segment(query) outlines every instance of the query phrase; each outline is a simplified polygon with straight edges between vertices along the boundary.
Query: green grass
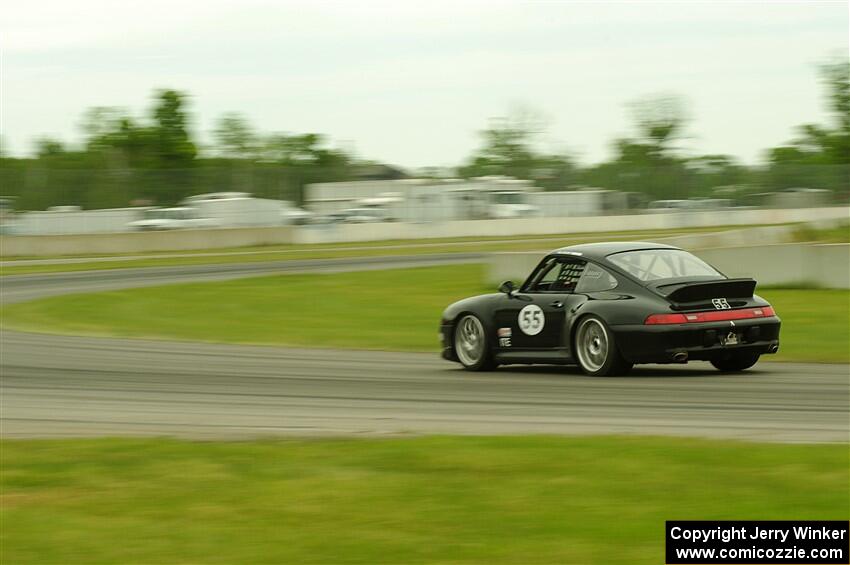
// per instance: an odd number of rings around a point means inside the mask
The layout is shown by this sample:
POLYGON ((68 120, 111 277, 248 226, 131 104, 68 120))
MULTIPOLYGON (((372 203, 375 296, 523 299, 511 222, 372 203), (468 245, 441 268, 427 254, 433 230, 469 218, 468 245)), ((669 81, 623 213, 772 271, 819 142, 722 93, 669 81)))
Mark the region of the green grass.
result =
POLYGON ((194 283, 51 298, 9 306, 0 311, 3 325, 34 331, 56 331, 61 333, 171 338, 220 342, 275 344, 396 350, 436 350, 440 312, 449 303, 481 290, 482 266, 470 266, 353 272, 334 275, 288 275, 257 277, 217 283, 194 283))
POLYGON ((769 359, 850 363, 850 290, 799 289, 764 289, 756 292, 772 304, 782 320, 780 339, 780 353, 769 359))
POLYGON ((527 240, 521 239, 511 242, 497 241, 493 242, 413 244, 408 245, 394 244, 379 245, 369 244, 362 246, 347 245, 319 247, 307 246, 294 246, 290 249, 282 249, 263 251, 245 251, 209 254, 193 253, 169 257, 164 255, 152 258, 57 264, 35 264, 15 266, 3 266, 0 270, 1 276, 135 268, 160 267, 215 264, 252 263, 262 262, 385 256, 507 251, 546 250, 587 241, 574 238, 535 238, 527 240))
MULTIPOLYGON (((655 239, 678 235, 719 231, 726 229, 722 227, 683 228, 664 230, 607 232, 587 234, 568 234, 505 236, 480 236, 461 238, 442 238, 411 240, 374 241, 358 243, 337 243, 310 245, 278 245, 191 251, 140 253, 129 255, 110 255, 105 257, 119 259, 103 261, 104 256, 95 255, 71 257, 13 257, 5 260, 40 260, 41 264, 0 266, 0 276, 128 268, 158 267, 190 265, 313 259, 464 252, 480 252, 546 250, 573 244, 597 241, 655 239), (82 262, 50 264, 50 260, 75 259, 91 259, 82 262)), ((733 229, 743 228, 747 226, 737 226, 733 229)))
MULTIPOLYGON (((75 334, 129 336, 222 342, 419 351, 437 350, 437 326, 442 309, 456 299, 493 290, 481 286, 483 265, 467 265, 348 273, 332 275, 289 275, 258 277, 224 282, 183 284, 50 298, 9 306, 0 311, 3 325, 17 329, 75 334)), ((781 354, 770 359, 831 362, 850 362, 850 292, 843 290, 767 290, 759 293, 774 304, 783 321, 781 354)))
POLYGON ((790 445, 631 437, 425 437, 409 439, 299 440, 208 443, 153 439, 7 441, 3 442, 1 563, 558 563, 663 564, 665 519, 784 519, 848 519, 848 451, 846 445, 790 445))
POLYGON ((803 224, 796 229, 795 240, 803 242, 840 243, 850 243, 850 223, 846 219, 842 222, 830 222, 832 225, 828 227, 816 228, 811 224, 803 224))

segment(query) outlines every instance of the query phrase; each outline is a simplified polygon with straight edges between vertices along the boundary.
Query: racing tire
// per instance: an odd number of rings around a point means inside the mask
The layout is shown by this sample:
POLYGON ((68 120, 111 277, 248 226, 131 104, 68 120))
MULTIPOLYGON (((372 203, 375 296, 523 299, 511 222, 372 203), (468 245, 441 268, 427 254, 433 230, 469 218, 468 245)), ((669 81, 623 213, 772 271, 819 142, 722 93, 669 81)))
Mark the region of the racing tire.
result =
POLYGON ((759 353, 732 353, 727 356, 720 357, 710 360, 710 363, 717 369, 723 372, 737 372, 745 370, 756 364, 760 357, 759 353))
POLYGON ((453 338, 455 353, 463 368, 469 371, 488 371, 494 369, 497 365, 493 358, 491 342, 480 318, 473 314, 468 314, 461 317, 455 327, 453 338))
POLYGON ((627 374, 634 365, 623 358, 617 346, 615 337, 605 322, 599 317, 592 315, 580 319, 576 326, 575 337, 573 342, 575 358, 579 366, 585 374, 592 376, 614 376, 627 374))

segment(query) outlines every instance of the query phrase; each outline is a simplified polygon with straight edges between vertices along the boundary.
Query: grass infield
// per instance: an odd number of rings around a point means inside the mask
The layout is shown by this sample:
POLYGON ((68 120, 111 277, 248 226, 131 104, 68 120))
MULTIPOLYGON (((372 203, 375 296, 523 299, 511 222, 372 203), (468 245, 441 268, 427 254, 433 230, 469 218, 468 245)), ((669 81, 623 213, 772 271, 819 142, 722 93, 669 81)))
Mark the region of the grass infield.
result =
MULTIPOLYGON (((494 290, 482 287, 482 265, 465 265, 322 275, 318 274, 268 276, 213 283, 192 283, 50 298, 9 306, 0 311, 3 326, 24 330, 87 335, 104 335, 240 343, 417 351, 436 351, 439 316, 445 305, 464 297, 494 290)), ((850 292, 843 290, 793 290, 769 289, 758 292, 773 304, 783 321, 781 353, 769 359, 826 362, 850 362, 850 292)))
POLYGON ((3 446, 0 563, 596 563, 663 563, 665 519, 793 519, 848 519, 848 446, 760 444, 684 439, 604 436, 574 438, 534 436, 530 437, 428 437, 400 439, 322 440, 278 440, 220 443, 153 439, 4 441, 3 446))

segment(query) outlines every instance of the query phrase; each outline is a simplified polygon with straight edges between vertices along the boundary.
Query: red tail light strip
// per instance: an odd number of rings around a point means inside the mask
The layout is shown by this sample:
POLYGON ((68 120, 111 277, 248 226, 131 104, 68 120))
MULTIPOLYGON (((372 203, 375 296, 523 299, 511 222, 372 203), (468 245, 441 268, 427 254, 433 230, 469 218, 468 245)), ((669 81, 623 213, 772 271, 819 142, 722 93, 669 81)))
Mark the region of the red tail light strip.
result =
POLYGON ((769 306, 764 307, 691 313, 654 314, 647 317, 644 323, 646 325, 657 325, 678 324, 723 321, 770 317, 775 315, 774 309, 769 306))

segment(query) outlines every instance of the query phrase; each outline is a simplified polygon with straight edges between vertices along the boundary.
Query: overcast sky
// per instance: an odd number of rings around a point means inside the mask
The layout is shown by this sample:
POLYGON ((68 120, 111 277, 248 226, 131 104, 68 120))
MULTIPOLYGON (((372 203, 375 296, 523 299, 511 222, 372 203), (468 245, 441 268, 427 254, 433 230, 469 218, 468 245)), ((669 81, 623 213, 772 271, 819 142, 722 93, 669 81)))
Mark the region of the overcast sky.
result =
POLYGON ((683 95, 690 105, 689 148, 696 153, 730 153, 750 163, 760 160, 764 148, 789 140, 795 125, 829 119, 815 65, 832 55, 848 55, 848 8, 846 2, 537 2, 408 1, 380 2, 282 2, 206 0, 202 2, 62 0, 57 2, 6 0, 0 13, 2 137, 13 154, 29 154, 37 137, 47 135, 78 143, 80 116, 91 105, 122 106, 138 116, 147 111, 154 88, 174 88, 190 93, 194 128, 204 143, 217 117, 230 110, 244 114, 260 131, 320 132, 337 144, 354 148, 359 156, 409 167, 458 164, 480 143, 477 134, 491 118, 519 105, 535 108, 551 121, 544 142, 548 150, 567 150, 586 164, 608 158, 612 139, 631 133, 628 101, 657 92, 683 95))

